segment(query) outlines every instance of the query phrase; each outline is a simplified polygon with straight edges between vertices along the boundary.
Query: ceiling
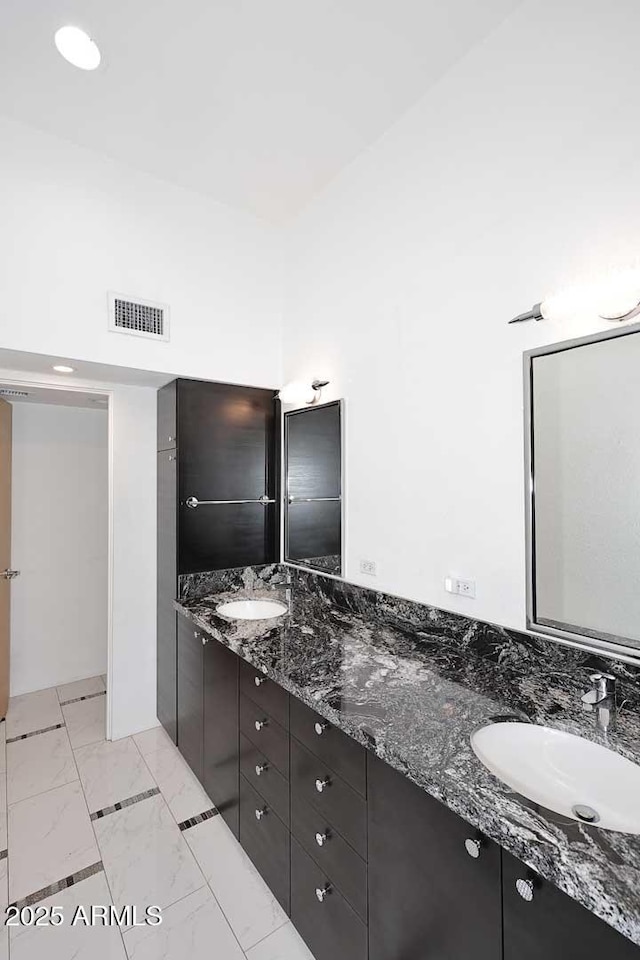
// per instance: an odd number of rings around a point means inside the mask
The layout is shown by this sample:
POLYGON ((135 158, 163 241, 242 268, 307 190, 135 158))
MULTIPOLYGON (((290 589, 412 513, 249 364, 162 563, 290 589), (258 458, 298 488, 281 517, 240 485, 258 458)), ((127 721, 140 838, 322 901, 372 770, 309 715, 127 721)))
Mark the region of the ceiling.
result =
POLYGON ((456 62, 519 4, 518 0, 242 0, 4 0, 0 6, 0 113, 57 135, 278 224, 290 218, 365 147, 378 138, 456 62), (76 69, 61 58, 52 43, 55 29, 69 23, 83 27, 98 43, 104 56, 102 66, 92 74, 76 69))

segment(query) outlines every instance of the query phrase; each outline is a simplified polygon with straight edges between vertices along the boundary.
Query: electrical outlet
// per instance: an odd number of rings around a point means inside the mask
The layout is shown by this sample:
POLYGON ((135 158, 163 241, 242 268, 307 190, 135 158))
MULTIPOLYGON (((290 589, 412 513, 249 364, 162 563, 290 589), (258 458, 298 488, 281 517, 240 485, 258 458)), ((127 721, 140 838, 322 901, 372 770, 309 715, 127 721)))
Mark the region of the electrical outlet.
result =
POLYGON ((476 596, 476 586, 475 581, 451 577, 445 577, 445 590, 449 593, 456 595, 463 596, 474 600, 476 596))
POLYGON ((376 562, 371 560, 361 559, 360 562, 360 572, 367 575, 373 576, 377 576, 377 567, 376 562))

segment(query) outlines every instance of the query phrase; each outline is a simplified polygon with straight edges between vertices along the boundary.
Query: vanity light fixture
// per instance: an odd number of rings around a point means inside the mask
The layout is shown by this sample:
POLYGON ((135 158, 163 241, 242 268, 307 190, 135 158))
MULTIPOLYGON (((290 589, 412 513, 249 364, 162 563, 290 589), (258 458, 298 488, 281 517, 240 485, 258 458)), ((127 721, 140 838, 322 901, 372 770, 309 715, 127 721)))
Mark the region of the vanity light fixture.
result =
POLYGON ((640 272, 637 268, 612 271, 595 281, 571 288, 534 305, 530 310, 519 315, 510 320, 510 324, 532 320, 537 321, 544 319, 560 320, 576 317, 586 317, 617 322, 629 320, 640 315, 640 272))
POLYGON ((322 388, 328 385, 329 381, 322 381, 318 379, 314 379, 311 383, 304 381, 295 381, 288 384, 279 391, 278 398, 283 402, 289 404, 300 404, 312 405, 318 403, 321 396, 322 388))
POLYGON ((57 30, 54 37, 55 45, 61 55, 70 63, 80 69, 88 71, 96 69, 101 61, 101 53, 95 41, 83 30, 75 26, 67 25, 57 30))
POLYGON ((69 374, 75 372, 75 368, 70 366, 66 365, 59 364, 61 365, 54 365, 52 369, 56 372, 60 373, 69 374))

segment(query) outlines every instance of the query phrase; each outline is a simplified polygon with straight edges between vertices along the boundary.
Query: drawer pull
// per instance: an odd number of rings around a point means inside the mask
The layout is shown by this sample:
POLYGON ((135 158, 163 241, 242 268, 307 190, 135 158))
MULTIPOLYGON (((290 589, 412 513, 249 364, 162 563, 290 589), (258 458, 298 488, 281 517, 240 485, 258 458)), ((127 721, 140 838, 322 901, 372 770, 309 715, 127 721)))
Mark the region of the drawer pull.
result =
POLYGON ((484 844, 482 840, 477 838, 468 838, 464 840, 465 849, 469 856, 475 859, 479 859, 482 848, 484 844))
POLYGON ((269 720, 266 719, 262 720, 256 720, 254 725, 257 732, 261 731, 264 727, 268 726, 268 721, 269 720))
POLYGON ((255 809, 255 816, 257 821, 261 821, 263 817, 267 816, 268 810, 266 806, 261 809, 255 809))
POLYGON ((315 835, 315 840, 318 846, 322 847, 328 842, 331 837, 329 830, 322 833, 318 832, 315 835))
POLYGON ((315 722, 314 727, 315 733, 320 736, 330 727, 329 723, 325 721, 326 722, 315 722))
POLYGON ((516 880, 516 889, 521 898, 527 902, 531 902, 534 897, 534 885, 532 880, 520 878, 516 880))
POLYGON ((260 687, 262 684, 266 682, 267 678, 265 677, 255 676, 254 678, 254 682, 256 687, 260 687))
POLYGON ((322 793, 325 789, 331 785, 331 780, 328 776, 323 779, 316 779, 315 783, 315 787, 318 793, 322 793))
POLYGON ((330 883, 326 883, 323 887, 316 888, 315 893, 316 897, 320 903, 323 903, 324 901, 331 892, 332 888, 330 883))
POLYGON ((202 638, 202 642, 203 646, 207 644, 209 641, 209 637, 203 635, 202 638))
POLYGON ((268 765, 269 764, 265 763, 255 765, 255 772, 257 776, 260 776, 268 771, 268 765))

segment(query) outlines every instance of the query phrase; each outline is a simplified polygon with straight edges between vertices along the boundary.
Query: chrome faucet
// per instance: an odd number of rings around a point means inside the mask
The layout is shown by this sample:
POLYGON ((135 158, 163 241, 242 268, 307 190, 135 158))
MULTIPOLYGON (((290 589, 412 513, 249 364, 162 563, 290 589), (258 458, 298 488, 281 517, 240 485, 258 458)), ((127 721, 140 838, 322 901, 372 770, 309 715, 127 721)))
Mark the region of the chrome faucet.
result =
POLYGON ((615 723, 617 709, 616 696, 616 677, 606 673, 596 673, 589 676, 593 687, 581 697, 584 711, 596 712, 596 726, 604 735, 615 723))

